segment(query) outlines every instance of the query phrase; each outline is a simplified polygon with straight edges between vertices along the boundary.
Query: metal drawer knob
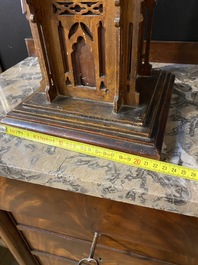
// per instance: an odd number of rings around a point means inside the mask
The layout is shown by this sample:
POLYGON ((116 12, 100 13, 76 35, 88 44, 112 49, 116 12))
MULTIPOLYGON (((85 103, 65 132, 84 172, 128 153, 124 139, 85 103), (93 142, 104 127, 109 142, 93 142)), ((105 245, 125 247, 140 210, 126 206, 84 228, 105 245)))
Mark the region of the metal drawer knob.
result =
POLYGON ((78 263, 78 265, 99 265, 99 263, 96 259, 92 258, 94 257, 94 253, 96 248, 97 240, 99 236, 99 233, 95 232, 94 235, 94 236, 90 250, 89 256, 86 258, 81 259, 78 263))

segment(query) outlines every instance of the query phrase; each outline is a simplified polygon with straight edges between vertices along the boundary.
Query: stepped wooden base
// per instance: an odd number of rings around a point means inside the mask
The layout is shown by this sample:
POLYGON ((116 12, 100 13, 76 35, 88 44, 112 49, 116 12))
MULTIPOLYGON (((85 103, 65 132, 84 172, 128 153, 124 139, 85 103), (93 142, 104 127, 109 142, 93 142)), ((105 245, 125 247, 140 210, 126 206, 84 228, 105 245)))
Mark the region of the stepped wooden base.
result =
POLYGON ((36 92, 10 112, 2 122, 5 124, 43 133, 87 143, 112 149, 148 157, 159 159, 161 150, 171 96, 174 76, 164 71, 154 70, 151 77, 139 77, 137 89, 145 97, 140 98, 141 103, 139 107, 123 106, 118 113, 113 113, 111 104, 96 102, 85 100, 68 98, 61 96, 57 98, 52 103, 48 103, 43 92, 36 92))

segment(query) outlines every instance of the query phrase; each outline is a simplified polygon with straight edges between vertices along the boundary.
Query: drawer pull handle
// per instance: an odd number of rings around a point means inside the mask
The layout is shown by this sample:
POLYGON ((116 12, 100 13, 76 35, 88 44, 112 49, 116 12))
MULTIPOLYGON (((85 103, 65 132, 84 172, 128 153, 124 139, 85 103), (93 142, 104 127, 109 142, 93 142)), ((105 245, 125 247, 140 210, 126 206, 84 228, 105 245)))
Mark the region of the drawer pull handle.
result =
POLYGON ((99 236, 99 233, 95 232, 94 235, 94 236, 90 250, 90 252, 88 258, 84 258, 79 261, 78 264, 79 265, 92 264, 92 265, 96 264, 94 265, 99 265, 99 263, 96 259, 92 258, 94 257, 94 253, 96 248, 97 240, 99 236))

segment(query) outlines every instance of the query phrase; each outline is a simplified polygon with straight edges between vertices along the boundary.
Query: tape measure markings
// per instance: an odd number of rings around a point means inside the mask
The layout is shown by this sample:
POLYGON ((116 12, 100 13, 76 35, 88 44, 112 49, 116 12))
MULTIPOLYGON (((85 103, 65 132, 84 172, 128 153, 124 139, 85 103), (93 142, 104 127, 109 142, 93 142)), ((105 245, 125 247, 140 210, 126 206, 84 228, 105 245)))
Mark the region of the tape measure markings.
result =
POLYGON ((14 127, 5 125, 5 130, 7 134, 42 143, 61 148, 73 151, 100 158, 109 160, 131 166, 164 174, 183 178, 191 180, 198 181, 198 170, 185 167, 165 162, 155 160, 143 157, 122 152, 113 150, 84 143, 62 138, 48 135, 41 133, 30 131, 14 127))

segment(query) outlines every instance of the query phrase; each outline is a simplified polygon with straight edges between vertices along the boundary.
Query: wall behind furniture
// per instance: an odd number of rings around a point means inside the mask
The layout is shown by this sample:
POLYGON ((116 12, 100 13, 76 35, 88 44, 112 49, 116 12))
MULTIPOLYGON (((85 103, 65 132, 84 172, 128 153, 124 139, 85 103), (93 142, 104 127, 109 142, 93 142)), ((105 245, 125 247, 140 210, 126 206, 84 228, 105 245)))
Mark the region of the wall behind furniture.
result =
POLYGON ((30 28, 25 15, 22 14, 20 0, 0 0, 0 59, 3 70, 5 70, 19 62, 28 56, 26 48, 24 39, 31 36, 30 28))
MULTIPOLYGON (((152 40, 170 41, 198 41, 198 31, 197 27, 198 23, 198 0, 157 0, 157 5, 155 11, 153 31, 152 40)), ((31 36, 30 29, 26 17, 22 13, 20 4, 20 0, 1 0, 0 3, 0 59, 4 70, 12 66, 27 57, 27 53, 24 39, 31 36)))
POLYGON ((152 40, 171 41, 198 41, 198 0, 157 0, 157 4, 155 10, 154 22, 153 29, 153 33, 152 40))

